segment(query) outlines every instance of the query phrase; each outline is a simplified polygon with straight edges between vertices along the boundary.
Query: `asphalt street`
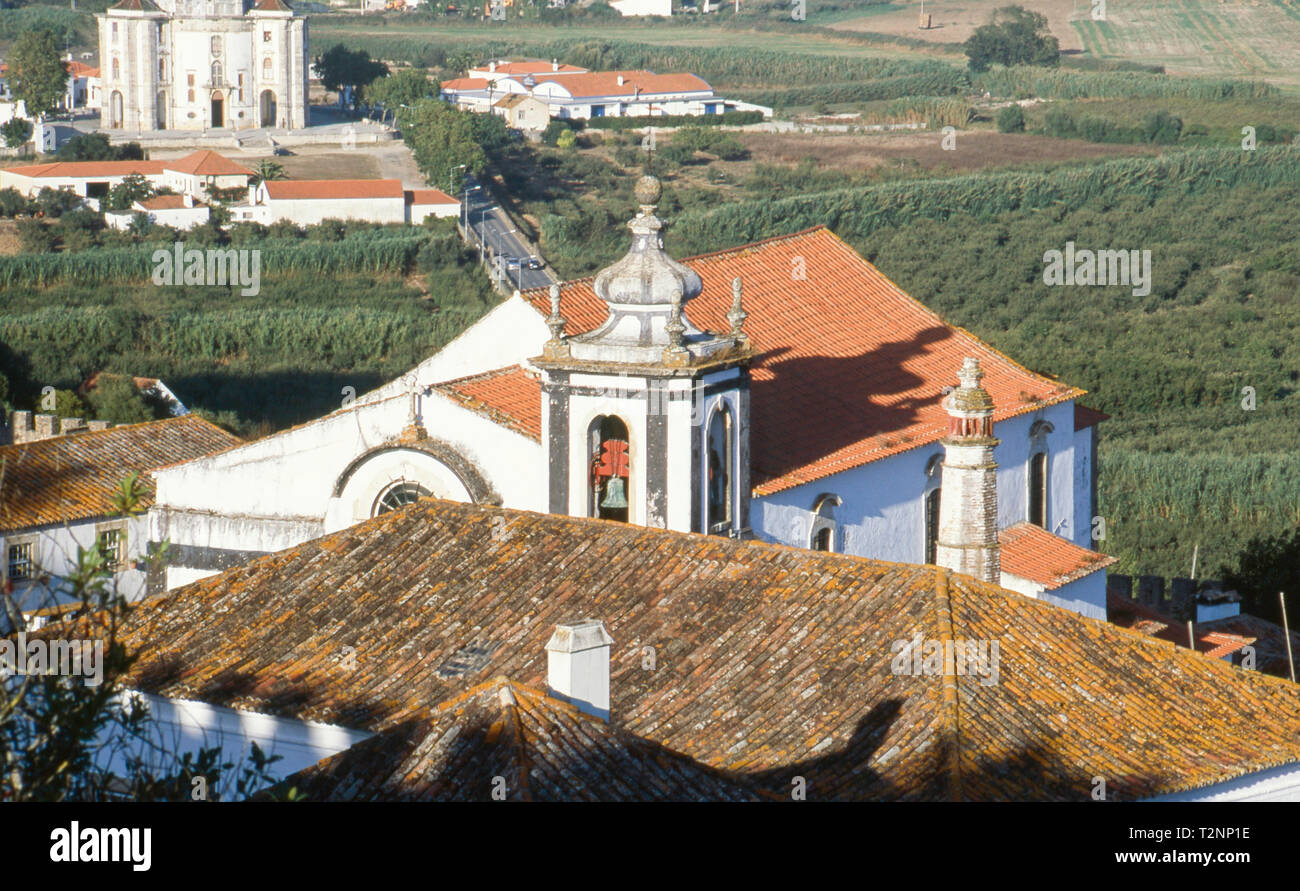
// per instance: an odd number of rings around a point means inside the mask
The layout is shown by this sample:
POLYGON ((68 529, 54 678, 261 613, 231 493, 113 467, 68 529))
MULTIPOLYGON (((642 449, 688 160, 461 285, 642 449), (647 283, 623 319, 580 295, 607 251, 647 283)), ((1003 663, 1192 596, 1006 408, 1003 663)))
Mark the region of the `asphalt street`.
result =
POLYGON ((496 277, 504 274, 512 287, 522 290, 548 286, 557 280, 549 268, 527 269, 527 261, 532 254, 532 249, 514 227, 503 210, 494 203, 482 188, 475 188, 472 182, 465 196, 462 222, 474 233, 473 239, 481 242, 486 251, 490 270, 496 277))

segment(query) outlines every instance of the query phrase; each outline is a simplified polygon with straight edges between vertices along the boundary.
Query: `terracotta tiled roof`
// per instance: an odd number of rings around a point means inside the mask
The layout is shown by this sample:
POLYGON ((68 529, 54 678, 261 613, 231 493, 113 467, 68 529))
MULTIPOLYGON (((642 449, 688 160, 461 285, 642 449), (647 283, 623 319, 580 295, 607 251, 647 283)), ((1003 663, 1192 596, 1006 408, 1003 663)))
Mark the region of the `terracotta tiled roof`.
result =
POLYGON ((494 103, 492 107, 499 108, 512 108, 523 102, 530 97, 526 94, 513 93, 508 95, 494 103))
POLYGON ((61 162, 5 168, 7 172, 31 178, 94 177, 106 177, 127 176, 132 174, 147 175, 160 175, 168 168, 168 162, 133 160, 124 161, 101 161, 61 162))
POLYGON ((537 375, 518 365, 435 385, 435 389, 499 423, 539 441, 541 437, 541 415, 540 386, 537 375))
MULTIPOLYGON (((828 229, 818 228, 684 260, 703 278, 704 292, 685 306, 692 323, 706 330, 727 331, 732 279, 741 275, 744 285, 745 329, 759 355, 752 370, 751 447, 755 493, 764 496, 937 441, 946 433, 947 416, 940 402, 965 356, 976 356, 986 373, 983 384, 996 403, 995 422, 1080 396, 1083 391, 1031 372, 963 330, 950 325, 899 288, 828 229)), ((595 295, 589 278, 565 283, 560 303, 571 335, 590 331, 605 320, 607 306, 595 295)), ((524 294, 542 316, 550 313, 547 289, 535 289, 524 294)))
MULTIPOLYGON (((1097 774, 1121 800, 1190 789, 1300 760, 1300 687, 947 571, 588 519, 536 514, 428 499, 139 603, 127 621, 123 642, 140 650, 132 684, 150 692, 384 733, 428 718, 428 708, 500 675, 537 688, 546 682, 547 642, 556 624, 586 617, 601 619, 612 637, 611 717, 624 730, 787 797, 792 776, 804 776, 812 799, 1088 800, 1097 774), (918 634, 926 641, 999 642, 996 683, 990 665, 958 675, 915 674, 896 648, 918 634)), ((61 636, 94 632, 92 622, 54 627, 61 636)))
POLYGON ((239 441, 235 437, 193 414, 177 418, 78 433, 0 447, 4 475, 0 483, 0 532, 111 515, 113 497, 121 480, 133 471, 141 472, 146 506, 153 502, 153 482, 144 473, 169 462, 199 457, 239 441))
POLYGON ((254 9, 258 11, 277 12, 292 12, 293 8, 284 0, 257 0, 254 9))
POLYGON ((637 92, 641 94, 662 94, 690 92, 711 92, 711 86, 698 76, 686 73, 676 74, 657 74, 642 70, 627 70, 558 75, 552 73, 534 74, 537 83, 554 81, 575 98, 610 96, 630 96, 637 92), (619 83, 620 76, 624 82, 619 83))
MULTIPOLYGON (((1107 603, 1107 615, 1109 621, 1121 627, 1129 628, 1174 644, 1181 647, 1188 647, 1189 636, 1187 623, 1178 621, 1137 601, 1108 592, 1107 603)), ((1245 634, 1233 633, 1224 626, 1213 623, 1193 624, 1197 651, 1213 658, 1221 658, 1255 642, 1256 637, 1245 634)))
POLYGON ((161 11, 158 6, 149 0, 119 0, 120 1, 108 9, 113 10, 156 12, 161 11))
POLYGON ((225 175, 239 175, 254 176, 254 172, 210 150, 199 150, 179 159, 163 162, 168 170, 194 175, 216 176, 225 175))
POLYGON ((456 78, 445 81, 440 84, 440 90, 444 92, 481 90, 486 90, 490 82, 487 78, 467 78, 456 78))
POLYGON ((1110 418, 1107 414, 1080 404, 1076 402, 1074 416, 1074 428, 1076 432, 1096 425, 1110 418))
POLYGON ((1115 563, 1117 558, 1084 548, 1031 523, 1023 522, 1001 531, 999 535, 1001 570, 1044 586, 1048 590, 1054 590, 1115 563))
POLYGON ((493 779, 503 777, 505 800, 577 801, 752 801, 760 798, 750 785, 578 711, 575 707, 533 688, 497 677, 289 778, 283 785, 295 787, 310 800, 492 801, 493 779))
MULTIPOLYGON (((1286 633, 1282 626, 1253 615, 1243 613, 1238 615, 1202 622, 1195 626, 1198 632, 1210 633, 1215 632, 1228 634, 1239 638, 1252 639, 1256 654, 1256 666, 1258 670, 1275 676, 1290 678, 1290 664, 1288 660, 1286 633)), ((1300 632, 1290 632, 1292 658, 1300 660, 1300 632)))
POLYGON ((65 68, 68 74, 77 77, 90 77, 99 75, 99 69, 90 66, 77 60, 73 60, 65 63, 65 68))
POLYGON ((401 181, 397 179, 377 179, 371 180, 339 179, 330 180, 268 181, 264 183, 270 198, 280 200, 405 198, 401 181))
MULTIPOLYGON (((585 73, 586 69, 568 64, 560 64, 558 72, 552 70, 552 63, 544 60, 508 62, 498 62, 494 73, 508 75, 546 74, 563 73, 585 73)), ((487 65, 483 65, 470 70, 485 72, 490 70, 487 65)))
POLYGON ((460 204, 457 199, 438 189, 404 190, 404 197, 407 204, 419 205, 460 204))

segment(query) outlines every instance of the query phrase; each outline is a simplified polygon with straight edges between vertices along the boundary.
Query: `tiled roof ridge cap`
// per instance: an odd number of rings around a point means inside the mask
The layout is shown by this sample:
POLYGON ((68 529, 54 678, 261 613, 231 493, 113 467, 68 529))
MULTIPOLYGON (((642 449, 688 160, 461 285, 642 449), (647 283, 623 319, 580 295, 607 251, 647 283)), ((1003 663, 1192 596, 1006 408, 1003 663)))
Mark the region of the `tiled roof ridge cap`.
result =
POLYGON ((432 383, 431 386, 436 389, 450 388, 461 384, 483 380, 520 370, 526 373, 530 370, 524 363, 519 362, 514 364, 471 374, 460 377, 432 383))
MULTIPOLYGON (((948 782, 948 796, 950 801, 963 801, 961 764, 960 704, 955 674, 948 673, 946 663, 942 678, 942 690, 943 706, 946 712, 948 726, 945 734, 948 742, 948 763, 946 767, 948 782)), ((942 656, 946 660, 949 649, 948 644, 954 640, 951 602, 949 596, 948 586, 950 571, 936 566, 935 573, 935 602, 937 629, 942 656)))

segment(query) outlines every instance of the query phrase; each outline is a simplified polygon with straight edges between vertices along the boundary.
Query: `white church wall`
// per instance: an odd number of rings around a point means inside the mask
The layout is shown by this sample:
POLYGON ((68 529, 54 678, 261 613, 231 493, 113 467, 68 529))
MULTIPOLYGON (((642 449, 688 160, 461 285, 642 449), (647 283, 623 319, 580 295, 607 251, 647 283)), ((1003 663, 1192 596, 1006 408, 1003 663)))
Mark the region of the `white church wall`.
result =
POLYGON ((1107 621, 1106 606, 1106 572, 1098 571, 1049 591, 1044 585, 1003 571, 1001 575, 1000 585, 1006 589, 1068 609, 1085 616, 1103 621, 1107 621))
MULTIPOLYGON (((472 496, 453 468, 414 445, 404 448, 396 439, 409 422, 410 398, 404 394, 376 403, 356 405, 299 428, 213 456, 157 471, 157 498, 149 516, 150 540, 171 544, 175 557, 167 578, 168 588, 191 581, 216 569, 212 561, 220 559, 235 565, 257 554, 282 550, 371 517, 378 497, 395 481, 415 482, 437 497, 467 501, 472 496), (357 465, 338 496, 333 494, 346 470, 373 450, 376 454, 357 465)), ((540 443, 503 427, 436 393, 419 400, 419 409, 433 449, 448 447, 474 468, 485 484, 511 508, 542 511, 546 507, 540 443)))
MULTIPOLYGON (((147 727, 146 744, 118 738, 123 744, 100 746, 101 766, 124 772, 127 757, 142 757, 148 765, 157 763, 144 745, 151 742, 162 751, 178 755, 220 745, 222 752, 221 761, 235 762, 235 769, 223 773, 221 787, 208 790, 208 796, 228 800, 234 791, 234 784, 243 768, 250 765, 251 744, 255 742, 266 755, 281 757, 268 770, 277 779, 282 779, 343 751, 370 737, 371 733, 328 724, 298 720, 212 705, 204 702, 169 698, 129 690, 117 698, 116 703, 120 709, 134 698, 147 709, 151 719, 147 727)), ((115 725, 109 724, 101 735, 105 741, 114 738, 115 725)))
MULTIPOLYGON (((755 499, 751 507, 751 524, 760 539, 800 547, 809 547, 815 501, 824 493, 837 494, 843 502, 835 511, 838 528, 836 540, 843 552, 888 561, 923 563, 925 558, 925 470, 932 457, 943 454, 942 446, 936 442, 778 493, 755 499)), ((994 433, 1002 441, 994 452, 998 467, 999 527, 1005 528, 1028 519, 1028 487, 1029 429, 1038 418, 1046 419, 1055 429, 1047 438, 1049 453, 1049 529, 1072 517, 1074 496, 1072 403, 1067 403, 997 422, 994 433)), ((1059 534, 1070 537, 1063 525, 1059 534)))
POLYGON ((1221 801, 1300 801, 1300 764, 1293 763, 1255 772, 1229 780, 1195 789, 1153 797, 1148 801, 1184 802, 1221 801))
MULTIPOLYGON (((517 365, 541 354, 543 344, 550 338, 542 315, 517 293, 496 306, 435 354, 418 365, 414 371, 417 380, 422 385, 444 382, 517 365)), ((393 394, 403 392, 407 385, 401 377, 365 395, 362 401, 381 399, 393 394)))

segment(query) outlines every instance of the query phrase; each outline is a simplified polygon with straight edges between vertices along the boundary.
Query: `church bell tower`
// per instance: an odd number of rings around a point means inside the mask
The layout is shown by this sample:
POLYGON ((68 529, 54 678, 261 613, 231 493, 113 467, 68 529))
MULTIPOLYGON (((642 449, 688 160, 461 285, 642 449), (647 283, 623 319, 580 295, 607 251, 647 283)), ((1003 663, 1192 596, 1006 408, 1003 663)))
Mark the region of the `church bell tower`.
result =
POLYGON ((699 274, 668 256, 663 247, 663 223, 655 214, 662 188, 656 177, 644 176, 634 188, 640 211, 629 224, 633 242, 627 255, 595 276, 594 291, 607 304, 608 318, 590 333, 566 336, 559 285, 551 288, 550 339, 534 363, 542 372, 543 443, 546 448, 549 508, 552 513, 605 518, 659 528, 745 537, 749 534, 749 365, 753 355, 745 333, 740 279, 733 281, 728 334, 715 334, 698 329, 686 316, 686 305, 703 291, 699 274))

